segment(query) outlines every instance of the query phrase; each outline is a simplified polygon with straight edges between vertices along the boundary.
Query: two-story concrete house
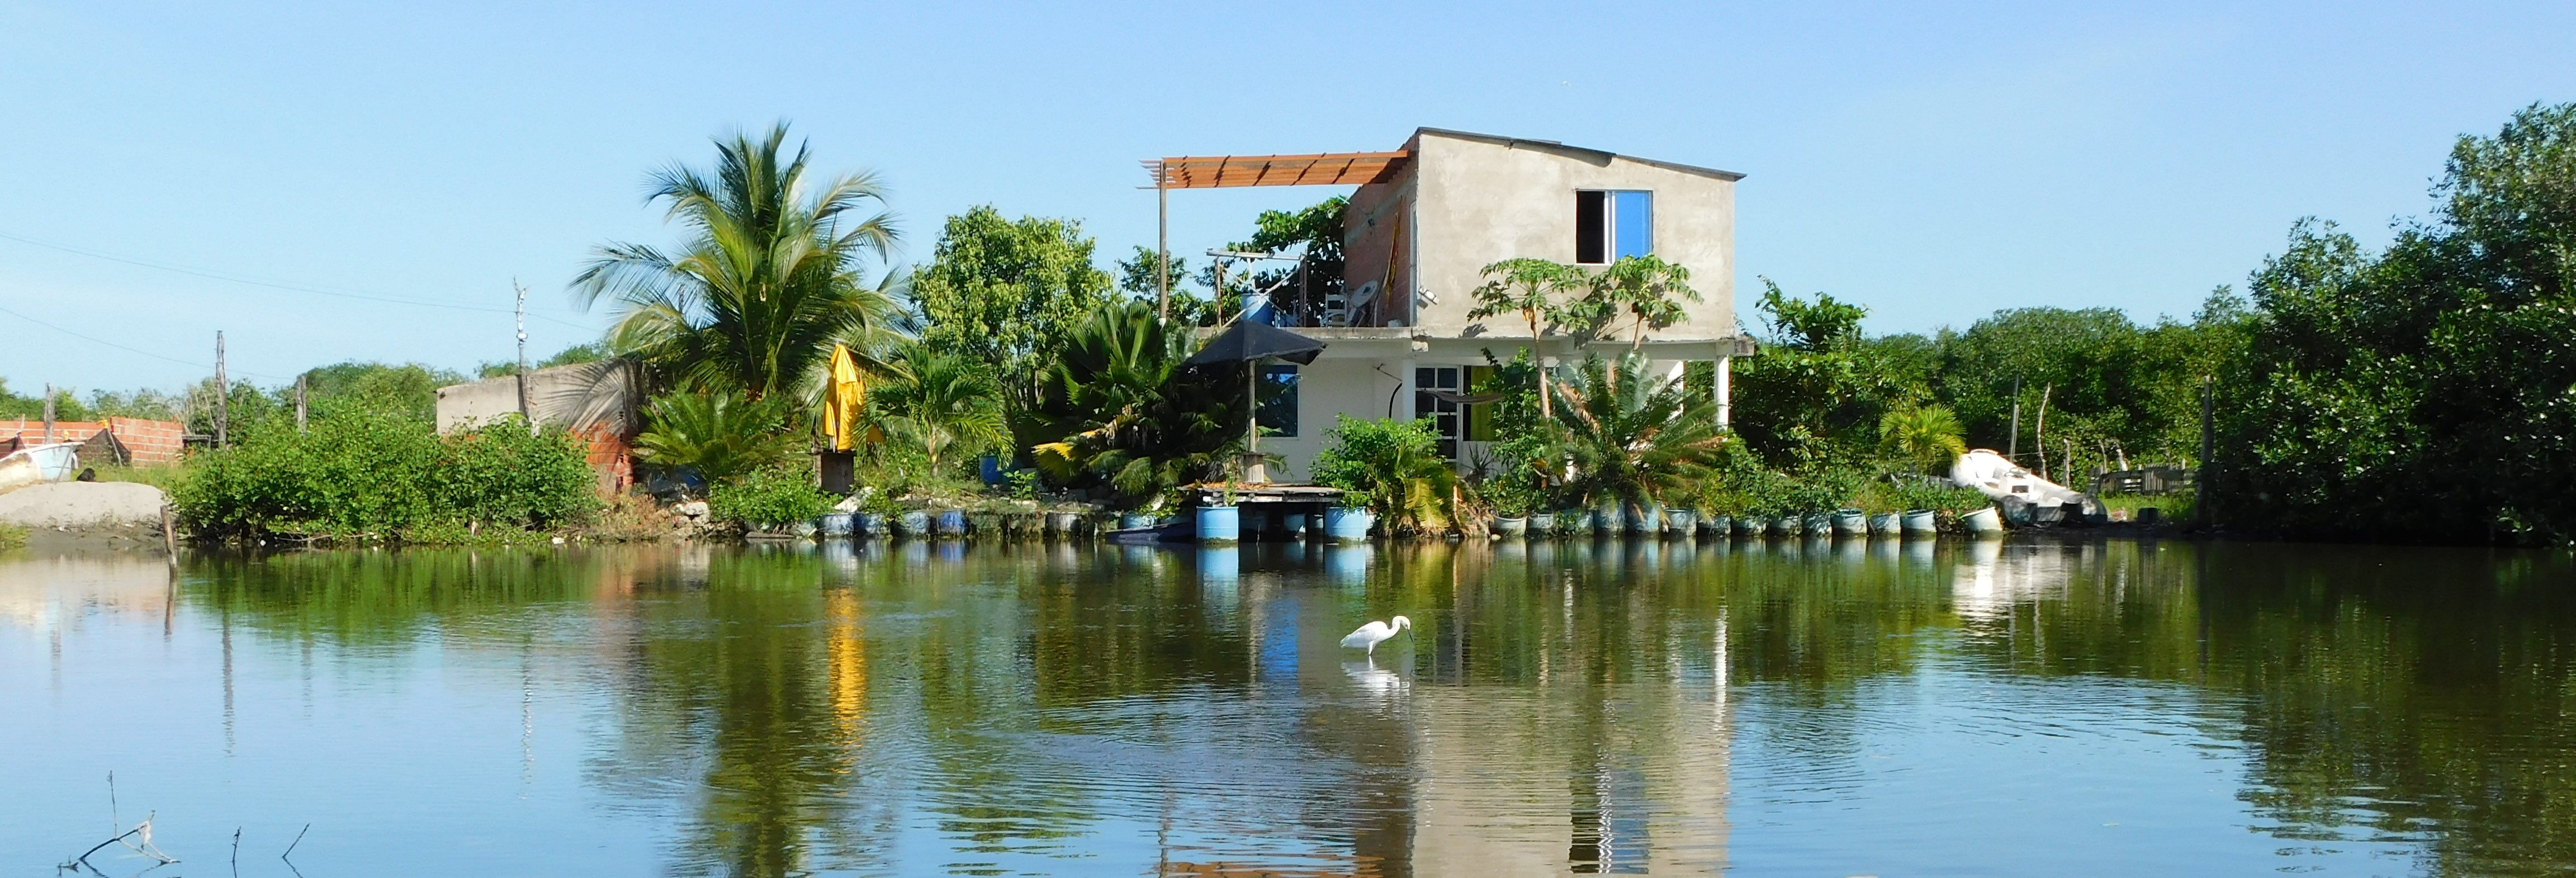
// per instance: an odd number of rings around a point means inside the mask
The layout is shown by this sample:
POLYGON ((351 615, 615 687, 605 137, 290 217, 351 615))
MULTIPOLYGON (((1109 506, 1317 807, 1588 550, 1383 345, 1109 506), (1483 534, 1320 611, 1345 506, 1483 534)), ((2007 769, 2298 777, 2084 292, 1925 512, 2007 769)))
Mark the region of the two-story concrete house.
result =
MULTIPOLYGON (((1493 436, 1474 406, 1455 399, 1471 388, 1489 350, 1505 361, 1528 344, 1527 328, 1516 315, 1470 320, 1484 265, 1525 256, 1581 265, 1606 265, 1622 256, 1651 254, 1686 267, 1701 301, 1687 305, 1687 320, 1648 335, 1643 348, 1659 365, 1677 373, 1690 361, 1716 362, 1715 393, 1721 424, 1727 417, 1728 359, 1753 350, 1735 324, 1733 244, 1735 173, 1541 141, 1423 128, 1394 152, 1170 158, 1145 163, 1161 189, 1264 185, 1357 185, 1345 215, 1343 296, 1290 309, 1282 324, 1330 345, 1310 366, 1266 365, 1264 379, 1284 391, 1265 411, 1261 451, 1282 456, 1287 478, 1303 477, 1339 413, 1360 417, 1432 417, 1453 460, 1470 467, 1493 436)), ((1551 334, 1539 344, 1540 356, 1570 363, 1584 355, 1574 340, 1551 334)), ((1626 349, 1625 335, 1592 343, 1606 357, 1626 349)))

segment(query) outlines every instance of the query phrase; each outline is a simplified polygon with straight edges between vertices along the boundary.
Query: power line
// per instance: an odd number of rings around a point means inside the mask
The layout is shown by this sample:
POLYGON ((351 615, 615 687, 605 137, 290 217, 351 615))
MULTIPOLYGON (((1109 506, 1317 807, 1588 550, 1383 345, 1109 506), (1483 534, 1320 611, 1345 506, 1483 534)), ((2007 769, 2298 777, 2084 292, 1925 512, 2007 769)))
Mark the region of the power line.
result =
MULTIPOLYGON (((0 238, 42 248, 134 266, 241 284, 327 296, 396 304, 496 313, 514 313, 514 309, 414 300, 337 291, 231 275, 226 273, 116 255, 4 233, 0 233, 0 238)), ((586 331, 592 327, 535 313, 538 318, 586 331)))
MULTIPOLYGON (((148 357, 203 369, 212 369, 208 364, 171 357, 94 337, 28 315, 5 307, 0 307, 0 312, 90 342, 148 357)), ((243 374, 275 380, 288 380, 280 376, 244 371, 243 374)))

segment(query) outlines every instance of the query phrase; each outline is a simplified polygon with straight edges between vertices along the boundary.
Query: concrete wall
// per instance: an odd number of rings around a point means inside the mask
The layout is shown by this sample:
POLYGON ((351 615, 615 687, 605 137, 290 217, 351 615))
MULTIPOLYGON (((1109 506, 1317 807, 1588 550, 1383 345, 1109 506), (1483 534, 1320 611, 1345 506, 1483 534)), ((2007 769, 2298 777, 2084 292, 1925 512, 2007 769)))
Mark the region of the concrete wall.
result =
MULTIPOLYGON (((54 425, 53 442, 86 442, 102 429, 112 434, 128 451, 135 466, 177 463, 183 456, 183 425, 177 422, 124 418, 110 418, 103 422, 56 421, 54 425)), ((0 454, 25 445, 41 444, 45 433, 42 419, 0 420, 0 454)), ((85 455, 82 460, 84 466, 104 462, 85 455)))
MULTIPOLYGON (((1313 458, 1329 445, 1323 434, 1336 424, 1336 414, 1345 413, 1361 418, 1386 417, 1388 397, 1397 390, 1395 379, 1377 371, 1375 361, 1352 359, 1319 359, 1314 363, 1301 368, 1299 386, 1299 433, 1296 437, 1264 436, 1260 445, 1262 452, 1283 457, 1283 464, 1272 468, 1272 478, 1281 481, 1305 481, 1310 477, 1313 458)), ((1397 415, 1401 416, 1409 400, 1399 398, 1397 415)))
POLYGON ((1381 289, 1375 316, 1364 325, 1381 326, 1407 321, 1411 310, 1409 295, 1413 280, 1406 248, 1410 245, 1417 164, 1409 164, 1391 181, 1361 186, 1353 194, 1345 215, 1344 290, 1354 296, 1364 283, 1379 282, 1381 289))
POLYGON ((1641 190, 1654 192, 1653 253, 1690 269, 1690 283, 1703 300, 1688 307, 1689 320, 1648 336, 1652 340, 1713 340, 1736 335, 1733 289, 1734 181, 1722 173, 1682 169, 1594 151, 1523 141, 1509 142, 1423 130, 1409 145, 1416 188, 1413 203, 1418 302, 1415 324, 1435 336, 1455 336, 1473 331, 1508 336, 1527 332, 1514 318, 1478 328, 1465 315, 1473 309, 1472 290, 1483 283, 1482 266, 1504 259, 1530 257, 1570 263, 1575 259, 1575 194, 1577 190, 1641 190))
MULTIPOLYGON (((536 369, 528 373, 530 406, 539 423, 561 424, 583 433, 601 427, 622 435, 632 435, 641 401, 632 368, 616 360, 536 369)), ((439 433, 451 433, 518 413, 517 378, 508 376, 438 388, 435 419, 439 433)))

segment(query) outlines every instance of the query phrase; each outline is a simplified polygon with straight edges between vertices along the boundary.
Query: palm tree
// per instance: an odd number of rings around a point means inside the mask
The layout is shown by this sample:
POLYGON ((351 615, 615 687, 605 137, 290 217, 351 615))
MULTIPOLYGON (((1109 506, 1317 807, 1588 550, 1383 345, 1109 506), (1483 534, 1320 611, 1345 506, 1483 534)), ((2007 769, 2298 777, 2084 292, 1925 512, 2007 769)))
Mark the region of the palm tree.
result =
POLYGON ((651 200, 668 202, 668 217, 688 229, 688 238, 676 253, 638 244, 608 243, 572 284, 575 297, 585 309, 605 299, 615 303, 608 343, 619 352, 636 355, 670 381, 693 390, 739 390, 755 401, 782 394, 809 402, 818 400, 833 343, 847 343, 856 351, 873 351, 897 309, 902 276, 890 271, 872 285, 865 279, 864 264, 886 256, 896 236, 890 215, 861 216, 863 205, 883 202, 883 190, 871 174, 849 174, 812 187, 807 180, 808 149, 802 144, 786 156, 787 126, 782 122, 757 141, 743 133, 717 139, 718 155, 712 174, 677 165, 651 175, 651 200))
POLYGON ((1890 455, 1915 465, 1919 472, 1928 475, 1944 463, 1954 460, 1966 452, 1962 426, 1951 408, 1937 404, 1924 404, 1887 411, 1880 420, 1879 429, 1882 446, 1890 455))
POLYGON ((1182 365, 1197 347, 1188 326, 1158 319, 1152 303, 1131 300, 1103 307, 1069 337, 1058 359, 1047 367, 1033 414, 1041 434, 1063 437, 1032 448, 1038 465, 1060 480, 1100 479, 1131 498, 1142 497, 1216 473, 1242 442, 1242 377, 1188 380, 1182 365))
POLYGON ((1686 267, 1650 255, 1621 257, 1595 277, 1605 312, 1624 307, 1632 320, 1632 353, 1641 349, 1643 333, 1648 328, 1661 329, 1680 321, 1686 314, 1678 300, 1701 302, 1700 294, 1687 284, 1689 273, 1686 267))
POLYGON ((874 389, 869 401, 878 414, 877 422, 891 437, 902 438, 923 451, 933 472, 938 471, 944 456, 953 461, 960 454, 971 455, 1006 446, 1010 438, 1003 412, 1000 391, 989 371, 966 357, 938 349, 919 341, 907 339, 894 344, 884 366, 885 377, 874 389))
POLYGON ((645 429, 632 442, 639 460, 648 465, 668 469, 690 468, 710 483, 723 481, 785 460, 797 450, 798 436, 784 429, 788 414, 780 400, 752 400, 736 391, 702 393, 674 393, 655 398, 645 410, 645 429))
POLYGON ((1652 373, 1647 357, 1630 352, 1613 365, 1594 357, 1583 364, 1576 379, 1561 388, 1570 403, 1557 413, 1557 456, 1570 462, 1575 473, 1568 485, 1591 497, 1642 504, 1694 490, 1711 472, 1725 438, 1716 429, 1710 399, 1689 392, 1678 378, 1652 373))
POLYGON ((1555 323, 1563 318, 1555 296, 1583 282, 1583 273, 1571 266, 1542 259, 1517 258, 1486 265, 1481 272, 1491 279, 1473 292, 1478 306, 1469 313, 1469 319, 1485 319, 1509 312, 1518 312, 1527 323, 1532 345, 1532 356, 1542 358, 1538 374, 1541 421, 1552 418, 1552 406, 1543 355, 1537 348, 1541 338, 1542 322, 1555 323))

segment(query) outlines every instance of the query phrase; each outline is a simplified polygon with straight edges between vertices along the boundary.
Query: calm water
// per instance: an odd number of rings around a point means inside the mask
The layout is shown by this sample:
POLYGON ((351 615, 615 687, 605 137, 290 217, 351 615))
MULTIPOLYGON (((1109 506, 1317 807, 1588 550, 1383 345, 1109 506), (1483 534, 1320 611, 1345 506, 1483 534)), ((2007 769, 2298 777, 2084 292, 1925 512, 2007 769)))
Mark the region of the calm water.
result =
MULTIPOLYGON (((294 875, 278 856, 308 824, 290 864, 303 875, 1533 875, 1573 873, 1876 875, 2567 874, 2576 857, 2576 570, 2564 555, 2451 550, 2116 542, 1298 548, 1191 551, 906 545, 815 551, 661 548, 533 553, 362 552, 193 561, 174 580, 157 560, 15 557, 0 573, 0 875, 39 875, 149 812, 178 875, 227 876, 238 828, 240 875, 294 875), (1335 644, 1361 621, 1402 613, 1419 626, 1366 659, 1335 644)), ((117 876, 145 867, 110 851, 92 859, 117 876)))

